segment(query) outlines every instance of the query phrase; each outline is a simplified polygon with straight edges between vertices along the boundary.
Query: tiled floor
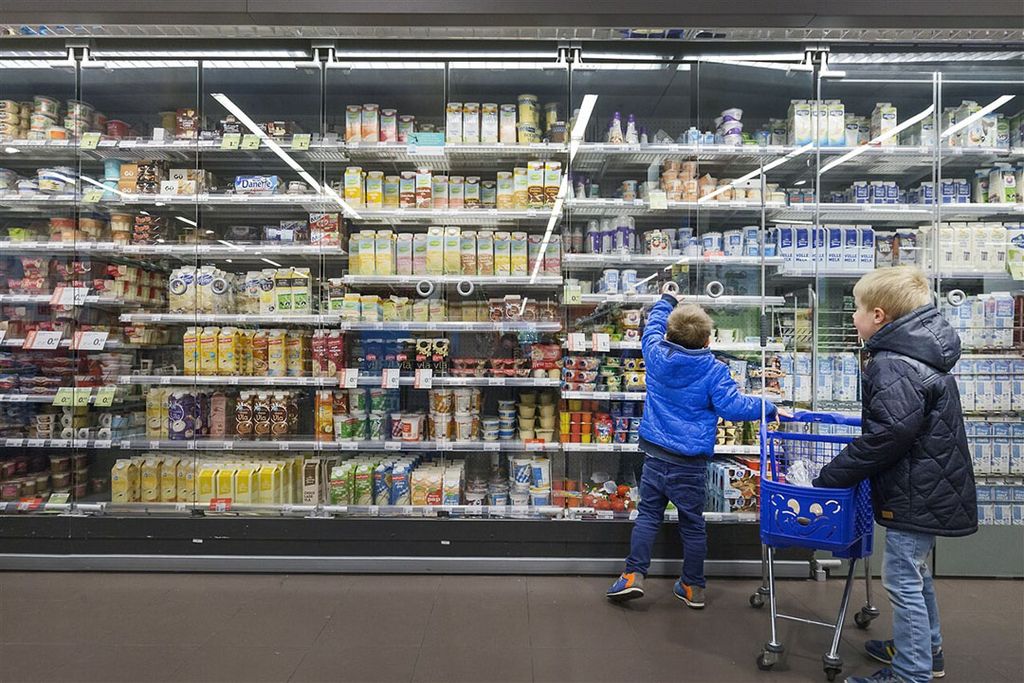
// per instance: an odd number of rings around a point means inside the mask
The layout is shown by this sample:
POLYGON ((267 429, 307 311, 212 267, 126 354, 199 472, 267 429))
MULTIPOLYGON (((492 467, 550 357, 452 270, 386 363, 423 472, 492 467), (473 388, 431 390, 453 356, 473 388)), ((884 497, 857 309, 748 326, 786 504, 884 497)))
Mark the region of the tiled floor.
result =
MULTIPOLYGON (((781 683, 791 681, 825 681, 819 660, 828 639, 826 631, 785 622, 780 629, 787 655, 771 674, 757 671, 754 660, 767 636, 767 611, 751 610, 746 601, 757 583, 746 580, 714 580, 709 589, 709 607, 702 612, 690 610, 672 597, 670 579, 648 580, 648 597, 625 606, 610 605, 602 596, 610 578, 562 577, 0 573, 0 681, 468 681, 587 681, 695 681, 781 683)), ((938 581, 949 682, 1024 681, 1024 581, 938 581)), ((836 613, 842 585, 838 579, 823 583, 790 580, 779 584, 783 608, 827 619, 836 613)), ((840 648, 849 674, 867 674, 877 668, 859 652, 866 634, 850 626, 840 648)), ((889 606, 881 604, 883 615, 869 630, 876 638, 888 635, 889 606)))

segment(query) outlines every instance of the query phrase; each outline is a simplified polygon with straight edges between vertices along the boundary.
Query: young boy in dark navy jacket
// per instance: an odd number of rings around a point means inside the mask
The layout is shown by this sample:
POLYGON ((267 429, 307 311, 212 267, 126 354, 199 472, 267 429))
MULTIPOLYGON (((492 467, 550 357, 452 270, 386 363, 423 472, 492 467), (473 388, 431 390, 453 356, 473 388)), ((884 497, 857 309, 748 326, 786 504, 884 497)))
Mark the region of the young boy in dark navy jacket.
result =
POLYGON ((643 582, 650 564, 653 543, 664 518, 667 502, 672 501, 678 512, 678 525, 684 551, 683 572, 674 587, 674 595, 694 609, 705 605, 705 579, 703 569, 706 552, 706 532, 703 518, 708 462, 713 455, 719 417, 732 421, 761 420, 763 410, 769 420, 778 412, 772 403, 741 394, 726 365, 714 357, 709 348, 713 322, 702 308, 694 304, 679 305, 675 296, 666 294, 651 308, 642 337, 642 350, 647 372, 647 391, 638 444, 645 457, 639 490, 641 500, 631 538, 631 549, 624 572, 605 594, 614 601, 635 599, 644 595, 643 582))

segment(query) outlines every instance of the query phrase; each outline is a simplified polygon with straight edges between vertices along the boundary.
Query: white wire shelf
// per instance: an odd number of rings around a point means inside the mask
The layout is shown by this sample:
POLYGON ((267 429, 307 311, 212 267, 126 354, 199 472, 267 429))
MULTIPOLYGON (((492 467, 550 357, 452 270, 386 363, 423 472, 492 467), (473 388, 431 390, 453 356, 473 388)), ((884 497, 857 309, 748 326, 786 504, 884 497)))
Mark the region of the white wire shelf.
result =
MULTIPOLYGON (((58 395, 56 391, 43 393, 8 393, 0 394, 0 403, 34 403, 53 404, 58 395)), ((99 387, 75 387, 75 392, 80 392, 87 389, 91 393, 88 397, 88 403, 92 404, 96 402, 98 396, 91 392, 99 387)), ((127 402, 120 397, 116 395, 113 400, 113 405, 119 406, 127 402)), ((69 387, 65 388, 69 390, 73 388, 69 387)))
MULTIPOLYGON (((338 388, 340 384, 338 377, 275 377, 253 376, 189 375, 122 375, 117 379, 120 384, 175 386, 256 386, 279 387, 319 387, 338 388)), ((473 377, 433 376, 431 382, 434 387, 519 387, 558 388, 561 384, 560 379, 528 377, 473 377)), ((370 375, 364 374, 359 376, 358 381, 359 386, 382 386, 382 375, 370 375)), ((398 379, 401 386, 414 386, 415 378, 411 376, 403 376, 398 379)))
MULTIPOLYGON (((146 302, 131 302, 113 297, 98 295, 87 295, 80 298, 78 303, 54 304, 56 305, 69 307, 77 305, 114 308, 136 306, 143 306, 146 302)), ((54 293, 44 293, 42 294, 0 294, 0 304, 23 305, 51 305, 54 293)))
MULTIPOLYGON (((710 200, 702 202, 690 201, 668 201, 666 209, 652 209, 647 200, 639 199, 630 201, 616 198, 589 198, 567 200, 566 205, 574 217, 627 215, 632 216, 654 216, 658 217, 690 215, 694 214, 722 216, 741 215, 748 217, 752 220, 762 212, 761 202, 749 201, 726 201, 710 200)), ((785 208, 784 203, 770 202, 764 206, 768 212, 785 208)))
POLYGON ((337 246, 330 247, 317 245, 274 242, 264 243, 242 243, 234 242, 229 245, 217 243, 179 244, 123 244, 112 242, 70 242, 18 241, 2 240, 0 244, 0 254, 32 254, 36 253, 73 255, 84 254, 126 257, 189 257, 199 260, 217 258, 230 258, 234 260, 259 260, 263 257, 281 258, 294 257, 324 258, 330 260, 344 260, 349 256, 337 246))
POLYGON ((379 286, 415 288, 423 281, 435 285, 457 285, 467 282, 475 286, 504 286, 518 288, 530 287, 539 288, 548 288, 561 286, 564 279, 560 276, 543 275, 534 279, 528 276, 490 276, 468 275, 346 275, 341 278, 343 284, 355 286, 379 286))
MULTIPOLYGON (((133 350, 158 348, 159 345, 135 344, 121 341, 116 340, 107 340, 102 347, 94 348, 80 348, 75 350, 81 352, 93 352, 123 350, 133 350)), ((13 348, 23 348, 26 341, 26 338, 5 338, 0 343, 0 347, 13 348)), ((61 339, 58 344, 58 348, 70 348, 72 343, 72 339, 61 339)), ((38 349, 41 350, 51 350, 49 349, 38 349)))
POLYGON ((783 265, 784 261, 783 257, 766 257, 762 260, 760 256, 715 256, 651 255, 623 253, 591 254, 570 254, 562 254, 563 266, 569 270, 586 268, 601 269, 614 266, 632 267, 637 269, 665 267, 673 265, 706 266, 750 267, 769 266, 783 265))
MULTIPOLYGON (((774 342, 768 342, 766 346, 762 347, 759 342, 712 342, 710 347, 712 351, 732 353, 759 353, 762 349, 769 352, 780 352, 785 350, 785 344, 774 342)), ((612 340, 608 343, 610 351, 625 350, 634 350, 638 351, 642 349, 641 340, 621 341, 612 340)), ((586 351, 593 351, 594 347, 593 342, 588 340, 584 342, 586 351)), ((567 348, 567 343, 563 342, 562 347, 567 348)))
MULTIPOLYGON (((724 295, 717 297, 713 297, 706 295, 680 295, 680 300, 685 303, 696 303, 703 306, 716 307, 740 307, 781 306, 784 302, 784 297, 778 296, 768 296, 764 297, 749 295, 724 295)), ((592 304, 596 305, 605 303, 644 304, 654 303, 661 298, 661 294, 619 294, 592 293, 580 295, 580 304, 592 304)))
POLYGON ((517 321, 495 322, 429 321, 387 321, 375 322, 347 321, 337 314, 282 315, 260 314, 132 313, 120 315, 120 321, 128 323, 182 325, 215 324, 236 325, 266 325, 278 327, 299 326, 329 326, 333 329, 356 331, 398 331, 403 332, 426 331, 468 332, 556 332, 561 330, 561 322, 521 322, 517 321))

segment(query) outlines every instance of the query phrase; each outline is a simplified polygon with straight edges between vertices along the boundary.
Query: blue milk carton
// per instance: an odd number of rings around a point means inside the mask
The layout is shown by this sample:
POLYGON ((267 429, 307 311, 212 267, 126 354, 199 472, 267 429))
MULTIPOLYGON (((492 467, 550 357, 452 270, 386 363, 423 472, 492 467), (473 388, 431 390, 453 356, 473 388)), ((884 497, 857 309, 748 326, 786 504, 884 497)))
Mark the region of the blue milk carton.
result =
POLYGON ((1024 359, 1012 359, 1010 364, 1011 410, 1017 412, 1024 411, 1024 359))
POLYGON ((793 229, 793 246, 794 262, 797 266, 797 270, 809 270, 811 262, 811 230, 806 227, 798 226, 793 229))
POLYGON ((843 265, 843 232, 841 226, 826 226, 826 248, 827 254, 826 261, 829 272, 834 272, 840 270, 843 265))
POLYGON ((981 475, 989 475, 992 471, 992 450, 991 427, 990 423, 982 421, 978 421, 974 423, 974 446, 972 450, 972 457, 975 473, 981 475))
POLYGON ((1024 422, 1009 423, 1010 431, 1010 474, 1016 476, 1024 476, 1024 422))
POLYGON ((842 269, 846 272, 856 272, 860 262, 860 232, 856 226, 848 225, 843 227, 843 262, 842 269))
POLYGON ((833 354, 822 352, 817 356, 817 385, 815 388, 817 398, 822 401, 831 401, 835 400, 833 396, 834 360, 833 354))
POLYGON ((860 272, 867 272, 875 268, 875 250, 874 231, 871 226, 863 225, 859 225, 857 228, 859 232, 860 245, 857 270, 860 272))

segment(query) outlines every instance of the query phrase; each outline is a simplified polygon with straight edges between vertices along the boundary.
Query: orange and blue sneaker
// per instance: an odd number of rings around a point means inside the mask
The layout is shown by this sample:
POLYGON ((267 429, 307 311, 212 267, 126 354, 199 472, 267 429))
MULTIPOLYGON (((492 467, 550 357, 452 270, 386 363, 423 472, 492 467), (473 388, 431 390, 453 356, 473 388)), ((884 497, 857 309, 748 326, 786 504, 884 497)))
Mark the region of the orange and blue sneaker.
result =
POLYGON ((702 609, 705 604, 705 589, 698 586, 690 586, 683 583, 681 579, 675 582, 673 589, 674 595, 688 606, 695 609, 702 609))
POLYGON ((643 597, 644 593, 643 584, 643 575, 638 572, 630 572, 622 574, 606 593, 606 597, 611 600, 617 602, 621 602, 643 597))

